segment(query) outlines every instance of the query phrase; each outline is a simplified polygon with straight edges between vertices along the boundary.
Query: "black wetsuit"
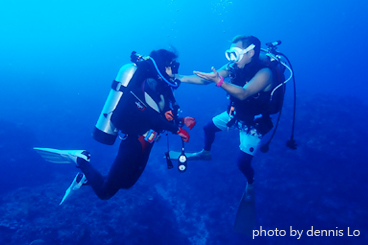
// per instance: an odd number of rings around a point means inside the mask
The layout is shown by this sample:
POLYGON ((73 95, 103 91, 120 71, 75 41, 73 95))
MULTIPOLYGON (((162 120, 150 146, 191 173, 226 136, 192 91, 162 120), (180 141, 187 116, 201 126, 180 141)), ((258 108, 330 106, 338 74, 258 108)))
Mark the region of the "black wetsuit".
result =
POLYGON ((178 130, 178 125, 172 122, 167 121, 163 115, 165 111, 170 110, 169 106, 173 99, 171 88, 163 82, 159 80, 143 66, 139 66, 123 95, 118 105, 113 114, 112 121, 117 128, 128 136, 121 141, 118 153, 111 167, 107 176, 104 176, 89 163, 80 158, 78 160, 79 167, 85 175, 88 181, 87 184, 91 186, 98 197, 104 200, 108 199, 115 195, 119 189, 127 189, 133 186, 138 180, 145 168, 152 148, 154 143, 150 143, 145 140, 144 134, 151 129, 159 133, 163 130, 170 131, 175 134, 178 130), (158 112, 151 108, 145 98, 145 92, 149 95, 157 105, 161 104, 163 108, 158 112))
POLYGON ((145 141, 143 136, 138 137, 132 136, 128 136, 126 139, 121 141, 118 153, 111 167, 107 176, 103 176, 99 171, 95 169, 91 163, 87 162, 80 158, 78 160, 79 167, 85 175, 88 181, 87 184, 91 186, 98 197, 103 200, 109 199, 116 194, 119 189, 127 189, 133 186, 137 181, 145 169, 153 143, 149 143, 145 141))

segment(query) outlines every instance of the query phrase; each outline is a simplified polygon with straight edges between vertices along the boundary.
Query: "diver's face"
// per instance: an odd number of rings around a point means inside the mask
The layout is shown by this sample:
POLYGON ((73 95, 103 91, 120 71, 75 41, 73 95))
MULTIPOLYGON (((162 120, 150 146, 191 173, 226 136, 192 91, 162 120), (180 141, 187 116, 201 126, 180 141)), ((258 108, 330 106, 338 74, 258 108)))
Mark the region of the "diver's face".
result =
POLYGON ((165 67, 165 70, 168 76, 172 78, 176 77, 175 76, 175 74, 178 74, 178 70, 180 65, 181 64, 175 61, 177 60, 172 60, 169 65, 170 66, 165 67))
POLYGON ((165 67, 166 74, 171 77, 174 77, 174 75, 173 75, 171 67, 169 66, 170 67, 165 67))
MULTIPOLYGON (((241 59, 237 62, 235 62, 238 67, 239 68, 241 69, 245 67, 246 64, 250 63, 252 58, 254 54, 254 50, 249 50, 251 51, 246 52, 241 59)), ((237 47, 241 49, 246 49, 243 46, 242 41, 238 41, 237 43, 234 43, 230 46, 233 47, 237 47)))

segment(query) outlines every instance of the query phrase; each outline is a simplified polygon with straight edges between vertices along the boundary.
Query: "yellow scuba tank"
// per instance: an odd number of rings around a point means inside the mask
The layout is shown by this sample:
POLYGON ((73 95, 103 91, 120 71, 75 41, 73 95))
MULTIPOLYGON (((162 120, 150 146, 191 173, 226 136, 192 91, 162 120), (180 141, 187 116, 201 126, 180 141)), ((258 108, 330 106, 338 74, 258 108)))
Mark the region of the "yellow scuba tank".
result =
POLYGON ((111 119, 112 114, 124 92, 124 90, 128 85, 131 79, 137 68, 136 64, 131 63, 125 65, 121 67, 116 77, 111 86, 111 89, 102 111, 93 131, 92 136, 94 139, 104 144, 110 145, 114 144, 118 134, 118 129, 112 124, 111 119))

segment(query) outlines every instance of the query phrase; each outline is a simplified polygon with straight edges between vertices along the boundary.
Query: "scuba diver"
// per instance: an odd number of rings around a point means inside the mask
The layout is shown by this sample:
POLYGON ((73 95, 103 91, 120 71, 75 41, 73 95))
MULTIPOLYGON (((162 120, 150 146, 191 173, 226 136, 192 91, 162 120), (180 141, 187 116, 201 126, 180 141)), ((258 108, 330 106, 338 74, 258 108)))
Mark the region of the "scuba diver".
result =
POLYGON ((148 57, 143 57, 134 52, 130 55, 132 63, 122 67, 112 85, 111 90, 93 134, 93 138, 102 143, 112 145, 117 137, 119 132, 123 135, 117 155, 111 167, 107 176, 103 176, 99 171, 94 168, 90 162, 91 157, 90 153, 84 150, 69 151, 46 148, 34 148, 39 154, 47 160, 56 163, 74 163, 82 172, 77 174, 62 200, 60 206, 72 191, 79 189, 83 185, 89 185, 100 199, 105 200, 109 199, 116 194, 119 189, 129 189, 136 183, 144 170, 148 161, 151 150, 160 133, 167 131, 180 136, 184 142, 189 142, 189 133, 181 127, 185 126, 192 129, 197 121, 191 117, 180 118, 177 116, 179 107, 172 92, 180 85, 180 80, 175 79, 179 66, 176 54, 164 49, 152 51, 148 57))
MULTIPOLYGON (((187 153, 188 159, 199 160, 211 160, 211 146, 215 139, 215 133, 228 130, 230 128, 237 128, 240 132, 240 152, 238 158, 238 167, 245 176, 247 180, 247 184, 245 194, 253 192, 254 184, 254 170, 251 165, 253 157, 260 145, 262 138, 266 134, 274 127, 270 115, 279 112, 282 108, 285 86, 280 86, 286 83, 283 73, 285 66, 281 72, 274 72, 274 67, 281 62, 275 62, 276 64, 271 65, 260 58, 261 47, 261 43, 259 39, 253 36, 246 36, 238 35, 233 38, 230 49, 225 52, 226 58, 230 61, 218 70, 212 67, 212 73, 206 73, 194 71, 194 75, 185 76, 181 75, 177 75, 181 82, 205 85, 211 83, 215 83, 217 87, 224 89, 228 94, 230 98, 230 104, 228 110, 214 117, 204 127, 205 140, 203 150, 196 153, 187 153), (225 78, 229 78, 229 82, 224 81, 225 78)), ((297 147, 292 137, 289 143, 291 148, 295 149, 297 147)), ((267 151, 269 142, 260 151, 267 151)), ((268 46, 275 49, 278 44, 269 44, 268 46)), ((292 75, 292 69, 289 70, 292 75)))

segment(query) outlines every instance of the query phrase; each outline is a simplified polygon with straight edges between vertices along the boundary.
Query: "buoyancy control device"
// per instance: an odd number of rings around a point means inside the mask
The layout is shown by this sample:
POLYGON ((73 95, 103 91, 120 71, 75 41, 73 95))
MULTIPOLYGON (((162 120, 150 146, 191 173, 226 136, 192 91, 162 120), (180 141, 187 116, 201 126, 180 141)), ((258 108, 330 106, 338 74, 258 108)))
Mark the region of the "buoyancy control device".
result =
MULTIPOLYGON (((119 133, 119 129, 113 124, 112 119, 113 114, 119 103, 129 84, 139 65, 144 63, 143 61, 149 60, 154 72, 168 85, 173 88, 177 88, 181 83, 176 79, 172 80, 168 80, 160 71, 157 65, 155 60, 151 57, 147 56, 144 57, 140 55, 133 51, 130 58, 132 63, 127 64, 121 67, 115 79, 112 83, 110 92, 101 113, 99 118, 95 126, 92 136, 94 139, 104 144, 113 145, 119 133)), ((175 69, 176 73, 180 63, 171 64, 175 69)))
POLYGON ((266 43, 268 49, 261 49, 265 54, 268 58, 271 69, 274 75, 276 80, 278 81, 278 85, 272 90, 270 100, 274 100, 274 112, 279 112, 276 125, 271 136, 269 140, 260 147, 261 152, 266 152, 269 150, 269 146, 275 134, 280 120, 284 98, 285 91, 286 87, 286 83, 292 79, 293 80, 294 90, 293 118, 292 125, 292 130, 290 138, 285 145, 292 149, 297 149, 297 145, 294 136, 295 123, 296 101, 296 93, 295 74, 292 67, 291 63, 287 57, 282 53, 277 51, 277 47, 281 44, 281 41, 276 41, 274 42, 266 43), (286 68, 289 72, 289 77, 286 79, 283 74, 286 68), (286 60, 285 63, 282 59, 286 60))

